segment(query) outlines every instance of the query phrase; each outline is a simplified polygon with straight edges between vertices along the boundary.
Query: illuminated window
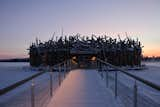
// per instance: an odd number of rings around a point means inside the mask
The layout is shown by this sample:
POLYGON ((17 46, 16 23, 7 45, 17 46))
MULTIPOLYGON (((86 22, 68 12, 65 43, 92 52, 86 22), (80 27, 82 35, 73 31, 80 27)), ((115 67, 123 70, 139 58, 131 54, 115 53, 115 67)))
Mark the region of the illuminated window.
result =
POLYGON ((94 56, 90 59, 93 61, 97 60, 96 59, 96 57, 94 56))

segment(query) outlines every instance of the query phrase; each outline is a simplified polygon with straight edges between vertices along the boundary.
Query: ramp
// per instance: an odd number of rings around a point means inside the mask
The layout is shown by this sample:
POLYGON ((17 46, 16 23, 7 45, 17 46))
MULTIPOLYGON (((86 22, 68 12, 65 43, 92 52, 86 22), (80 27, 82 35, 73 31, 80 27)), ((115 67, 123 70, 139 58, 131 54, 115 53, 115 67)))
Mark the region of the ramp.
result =
POLYGON ((48 105, 48 107, 118 107, 115 100, 113 95, 110 90, 107 89, 104 82, 100 77, 97 71, 95 70, 74 70, 70 72, 66 78, 62 83, 60 87, 55 94, 48 105))

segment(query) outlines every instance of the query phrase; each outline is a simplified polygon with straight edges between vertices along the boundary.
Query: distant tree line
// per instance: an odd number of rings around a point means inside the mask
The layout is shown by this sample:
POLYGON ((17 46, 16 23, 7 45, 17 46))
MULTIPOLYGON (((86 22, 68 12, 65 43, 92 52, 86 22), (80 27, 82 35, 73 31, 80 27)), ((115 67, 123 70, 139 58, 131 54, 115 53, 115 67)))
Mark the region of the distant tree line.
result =
POLYGON ((81 51, 92 54, 93 53, 96 57, 109 62, 110 63, 114 65, 121 66, 139 66, 141 65, 142 53, 142 47, 140 42, 137 38, 137 40, 135 40, 128 37, 122 40, 119 35, 118 37, 120 37, 118 39, 107 36, 106 35, 100 36, 93 35, 89 36, 82 36, 79 34, 75 35, 65 36, 59 36, 59 38, 54 36, 49 40, 45 42, 42 42, 36 38, 36 42, 31 44, 29 48, 30 64, 32 66, 48 65, 52 66, 67 59, 69 59, 73 57, 72 53, 74 52, 74 55, 77 51, 77 54, 81 51))
POLYGON ((29 58, 16 58, 14 59, 0 59, 0 62, 29 62, 29 58))
POLYGON ((150 56, 145 56, 145 58, 144 56, 142 60, 145 61, 160 61, 160 56, 156 56, 148 57, 150 56))

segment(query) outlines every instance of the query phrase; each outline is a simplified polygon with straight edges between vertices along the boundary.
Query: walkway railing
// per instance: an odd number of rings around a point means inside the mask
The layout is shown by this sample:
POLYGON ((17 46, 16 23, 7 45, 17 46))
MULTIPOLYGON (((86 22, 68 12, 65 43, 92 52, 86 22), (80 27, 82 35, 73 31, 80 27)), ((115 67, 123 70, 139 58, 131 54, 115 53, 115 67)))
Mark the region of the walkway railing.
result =
MULTIPOLYGON (((118 67, 108 63, 102 60, 98 59, 97 58, 97 62, 98 70, 103 79, 106 81, 106 86, 111 89, 113 90, 116 99, 118 96, 120 100, 121 100, 125 107, 160 107, 160 86, 150 81, 149 81, 137 76, 131 72, 128 72, 118 67)), ((139 72, 141 72, 140 70, 139 72)))
POLYGON ((68 60, 61 63, 49 68, 48 70, 45 69, 29 77, 15 83, 9 86, 2 89, 0 89, 0 107, 44 107, 54 94, 53 92, 55 91, 57 87, 61 85, 61 83, 67 74, 71 69, 71 60, 68 60))

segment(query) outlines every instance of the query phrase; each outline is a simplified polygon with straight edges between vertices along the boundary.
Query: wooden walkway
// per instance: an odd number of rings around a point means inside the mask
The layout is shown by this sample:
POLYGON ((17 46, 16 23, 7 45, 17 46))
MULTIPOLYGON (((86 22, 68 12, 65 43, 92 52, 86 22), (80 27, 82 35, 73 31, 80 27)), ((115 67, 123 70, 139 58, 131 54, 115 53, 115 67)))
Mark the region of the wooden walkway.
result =
POLYGON ((114 97, 110 90, 106 88, 104 81, 101 78, 96 70, 74 70, 72 71, 71 71, 62 83, 61 85, 51 100, 48 105, 48 107, 118 107, 118 106, 114 97))

